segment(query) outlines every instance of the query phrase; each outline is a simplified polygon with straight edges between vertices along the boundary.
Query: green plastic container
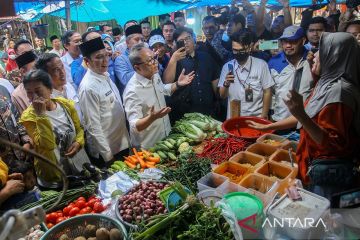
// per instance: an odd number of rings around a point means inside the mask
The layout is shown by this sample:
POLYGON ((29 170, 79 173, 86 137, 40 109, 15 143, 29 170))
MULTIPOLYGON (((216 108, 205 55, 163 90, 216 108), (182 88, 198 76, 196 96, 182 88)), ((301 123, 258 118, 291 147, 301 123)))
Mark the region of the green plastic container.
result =
POLYGON ((247 193, 241 192, 234 192, 227 194, 223 197, 234 213, 237 219, 241 222, 240 226, 245 239, 253 239, 258 237, 261 233, 261 229, 264 218, 263 209, 263 204, 261 200, 257 197, 253 195, 247 193), (253 222, 255 218, 255 223, 253 222))

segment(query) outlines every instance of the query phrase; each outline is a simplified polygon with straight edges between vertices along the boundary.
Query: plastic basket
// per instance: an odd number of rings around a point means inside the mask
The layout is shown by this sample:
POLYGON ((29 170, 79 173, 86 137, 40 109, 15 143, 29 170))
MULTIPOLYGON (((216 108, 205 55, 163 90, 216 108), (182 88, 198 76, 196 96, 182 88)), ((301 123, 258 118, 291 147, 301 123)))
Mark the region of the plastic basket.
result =
POLYGON ((65 233, 71 240, 79 236, 83 235, 85 227, 90 224, 95 226, 97 228, 103 227, 109 230, 113 228, 117 229, 123 233, 124 239, 128 239, 127 231, 126 230, 122 223, 113 218, 111 218, 105 215, 99 214, 87 214, 78 216, 69 219, 56 225, 45 233, 40 240, 55 240, 60 238, 65 233))
POLYGON ((269 144, 259 143, 255 143, 251 145, 246 149, 246 152, 249 152, 263 156, 265 159, 266 160, 275 153, 278 149, 278 148, 269 144))

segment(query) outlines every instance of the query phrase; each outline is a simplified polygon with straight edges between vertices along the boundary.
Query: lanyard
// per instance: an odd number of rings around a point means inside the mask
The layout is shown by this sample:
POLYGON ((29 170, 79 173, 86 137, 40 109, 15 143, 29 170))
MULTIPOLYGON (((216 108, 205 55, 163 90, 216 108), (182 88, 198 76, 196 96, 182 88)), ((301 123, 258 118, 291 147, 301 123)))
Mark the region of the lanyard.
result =
MULTIPOLYGON (((250 75, 252 67, 252 60, 250 57, 250 68, 248 72, 248 74, 245 80, 245 81, 242 82, 242 81, 239 76, 237 72, 237 71, 240 67, 239 66, 236 70, 235 68, 235 73, 240 83, 243 87, 245 90, 246 86, 245 86, 248 79, 250 75)), ((247 85, 250 87, 250 84, 247 85)), ((238 65, 240 66, 239 63, 238 65)), ((235 59, 234 61, 236 61, 235 59)))

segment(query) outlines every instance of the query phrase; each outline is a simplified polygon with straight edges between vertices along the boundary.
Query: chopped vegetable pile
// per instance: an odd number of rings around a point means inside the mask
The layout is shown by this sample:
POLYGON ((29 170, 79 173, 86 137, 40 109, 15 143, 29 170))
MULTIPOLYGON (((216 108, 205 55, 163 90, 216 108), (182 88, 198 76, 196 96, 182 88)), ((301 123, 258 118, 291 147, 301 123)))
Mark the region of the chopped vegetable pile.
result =
POLYGON ((165 213, 167 212, 167 210, 160 199, 157 195, 163 189, 169 185, 167 183, 150 181, 148 182, 142 182, 137 186, 130 190, 128 194, 120 197, 119 202, 119 209, 120 215, 125 222, 131 223, 140 222, 143 220, 145 220, 154 215, 165 213))
POLYGON ((211 159, 213 164, 219 164, 223 162, 228 161, 230 157, 237 153, 241 151, 244 151, 249 144, 250 143, 246 141, 238 138, 232 137, 221 137, 219 138, 214 138, 207 140, 205 140, 206 143, 202 153, 197 155, 199 156, 197 157, 207 158, 211 159))
MULTIPOLYGON (((57 206, 58 208, 62 208, 69 204, 71 202, 75 200, 80 197, 87 197, 93 195, 97 186, 98 185, 94 183, 90 183, 84 186, 85 187, 71 189, 67 190, 62 200, 61 201, 57 206)), ((21 207, 20 210, 22 211, 38 206, 42 205, 44 209, 47 209, 51 207, 57 200, 61 192, 50 190, 48 191, 42 191, 41 194, 41 198, 40 200, 36 202, 30 203, 21 207)))
POLYGON ((197 181, 211 171, 211 162, 209 159, 201 158, 197 158, 194 153, 184 153, 179 156, 178 160, 176 160, 176 168, 172 169, 167 167, 161 168, 165 173, 164 179, 171 181, 177 181, 186 186, 193 192, 197 192, 197 181))
POLYGON ((212 240, 230 240, 234 239, 230 226, 226 221, 221 214, 221 210, 212 206, 208 207, 204 205, 193 196, 188 196, 185 204, 173 212, 166 214, 157 216, 152 219, 150 223, 139 226, 139 231, 132 234, 134 240, 152 239, 163 240, 175 239, 190 240, 197 240, 201 239, 212 240))
POLYGON ((84 214, 95 213, 100 213, 105 210, 105 208, 100 199, 96 197, 92 196, 86 200, 85 197, 79 197, 76 201, 72 202, 62 210, 59 210, 55 212, 50 213, 46 215, 46 220, 47 228, 49 229, 53 227, 55 225, 59 223, 72 217, 84 214))

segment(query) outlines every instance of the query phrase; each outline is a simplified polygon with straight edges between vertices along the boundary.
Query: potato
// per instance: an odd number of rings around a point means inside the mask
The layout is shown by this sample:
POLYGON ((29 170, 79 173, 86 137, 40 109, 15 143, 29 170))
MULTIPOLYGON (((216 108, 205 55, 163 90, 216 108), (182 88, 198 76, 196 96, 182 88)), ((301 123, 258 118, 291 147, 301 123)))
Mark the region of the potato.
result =
POLYGON ((110 239, 109 232, 106 228, 101 228, 96 231, 96 236, 97 240, 108 240, 110 239))
POLYGON ((83 236, 78 236, 80 237, 77 237, 73 240, 88 240, 83 236))
POLYGON ((64 234, 60 236, 59 240, 71 240, 68 236, 67 234, 64 234))
POLYGON ((96 231, 97 229, 95 225, 89 225, 91 224, 87 225, 84 231, 84 235, 86 238, 95 237, 96 235, 96 231))
POLYGON ((110 240, 121 240, 123 239, 123 235, 121 231, 115 228, 114 228, 110 230, 110 240))

